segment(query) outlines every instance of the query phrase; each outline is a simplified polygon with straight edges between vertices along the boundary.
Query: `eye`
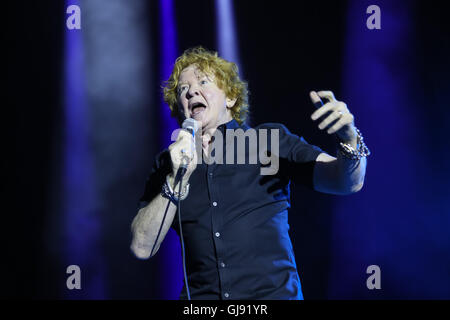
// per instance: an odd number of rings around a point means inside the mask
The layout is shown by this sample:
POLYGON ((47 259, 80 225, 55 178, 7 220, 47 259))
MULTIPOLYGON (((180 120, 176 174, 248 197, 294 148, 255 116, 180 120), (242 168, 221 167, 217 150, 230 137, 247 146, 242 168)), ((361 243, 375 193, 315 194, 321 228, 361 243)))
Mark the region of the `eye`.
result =
POLYGON ((208 83, 208 80, 206 79, 202 79, 201 81, 200 79, 200 84, 203 84, 201 85, 206 84, 208 83))
POLYGON ((181 93, 183 92, 189 87, 187 85, 184 85, 180 86, 178 90, 180 94, 181 93))

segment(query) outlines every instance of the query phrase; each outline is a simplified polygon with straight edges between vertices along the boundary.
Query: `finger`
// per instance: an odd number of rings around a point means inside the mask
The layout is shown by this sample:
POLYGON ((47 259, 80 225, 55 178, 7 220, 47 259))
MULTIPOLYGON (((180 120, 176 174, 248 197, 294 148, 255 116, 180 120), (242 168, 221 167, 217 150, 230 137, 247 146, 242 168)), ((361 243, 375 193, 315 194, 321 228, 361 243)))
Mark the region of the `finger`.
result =
POLYGON ((183 129, 181 129, 179 133, 179 134, 178 138, 181 139, 193 139, 193 134, 187 130, 183 129))
POLYGON ((171 141, 176 142, 177 142, 186 138, 190 136, 192 136, 192 134, 191 134, 185 130, 181 128, 177 128, 179 129, 174 130, 171 135, 171 141))
POLYGON ((185 147, 183 148, 187 149, 186 145, 187 146, 191 146, 194 145, 195 148, 195 142, 192 135, 188 132, 184 130, 180 130, 176 141, 174 142, 169 146, 169 150, 172 150, 177 149, 179 152, 184 145, 185 147))
POLYGON ((318 109, 324 105, 322 101, 318 95, 317 92, 313 91, 311 91, 310 94, 310 98, 315 107, 318 109))
POLYGON ((191 158, 192 158, 194 153, 195 153, 195 147, 194 143, 190 141, 185 138, 182 138, 171 144, 168 148, 170 152, 172 157, 174 157, 178 159, 185 155, 191 158))
POLYGON ((323 115, 332 110, 334 110, 338 108, 338 104, 335 102, 328 102, 317 110, 311 115, 311 119, 315 121, 316 120, 322 117, 323 115))
POLYGON ((190 153, 182 153, 178 150, 173 150, 175 151, 171 152, 171 158, 173 166, 175 169, 179 167, 181 164, 186 163, 188 164, 193 161, 194 157, 195 156, 188 154, 190 153))
POLYGON ((331 102, 332 101, 336 101, 334 94, 332 91, 319 91, 317 93, 320 98, 322 98, 326 99, 331 102))
POLYGON ((344 115, 339 111, 336 110, 333 112, 320 123, 318 127, 319 127, 320 130, 322 130, 329 126, 331 123, 341 118, 344 115))
POLYGON ((173 151, 176 152, 182 156, 186 156, 192 158, 192 157, 194 153, 194 149, 193 145, 182 143, 173 151))
POLYGON ((327 130, 328 135, 329 134, 333 134, 352 122, 352 117, 351 117, 347 115, 343 115, 332 127, 327 130))

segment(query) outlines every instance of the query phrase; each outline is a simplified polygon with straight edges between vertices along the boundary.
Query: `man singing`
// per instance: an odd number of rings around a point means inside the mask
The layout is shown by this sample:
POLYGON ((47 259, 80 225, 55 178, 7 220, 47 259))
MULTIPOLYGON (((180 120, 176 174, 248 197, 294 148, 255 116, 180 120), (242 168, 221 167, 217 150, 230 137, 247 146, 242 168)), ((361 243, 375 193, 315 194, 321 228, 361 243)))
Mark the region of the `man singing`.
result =
MULTIPOLYGON (((366 167, 366 157, 369 153, 345 103, 336 100, 331 91, 310 92, 310 99, 318 108, 311 116, 312 121, 318 121, 318 128, 339 137, 337 158, 327 154, 317 147, 309 144, 302 138, 291 133, 282 124, 270 123, 251 128, 244 123, 248 114, 247 84, 239 78, 236 65, 221 58, 216 53, 197 47, 186 51, 177 59, 172 73, 164 88, 164 97, 175 117, 181 121, 187 117, 197 121, 199 128, 195 138, 201 138, 201 144, 196 143, 191 132, 180 130, 176 141, 157 156, 141 199, 141 207, 132 223, 132 238, 131 250, 139 259, 147 259, 156 253, 168 230, 171 226, 180 234, 177 206, 181 202, 181 231, 185 242, 188 291, 185 285, 179 298, 185 299, 189 296, 194 299, 303 299, 301 285, 288 232, 288 210, 290 206, 289 189, 290 181, 307 186, 321 192, 339 195, 347 195, 360 191, 363 185, 366 167), (223 138, 223 160, 234 148, 225 137, 230 130, 254 130, 258 133, 264 130, 278 134, 266 136, 274 140, 267 143, 267 153, 276 155, 278 162, 277 170, 271 175, 261 175, 261 168, 267 164, 246 162, 240 163, 225 161, 200 161, 199 156, 208 159, 215 156, 218 143, 214 144, 219 132, 223 138), (175 179, 182 163, 187 164, 187 170, 180 183, 175 185, 175 179)), ((248 145, 244 150, 243 158, 249 159, 252 148, 248 145)))

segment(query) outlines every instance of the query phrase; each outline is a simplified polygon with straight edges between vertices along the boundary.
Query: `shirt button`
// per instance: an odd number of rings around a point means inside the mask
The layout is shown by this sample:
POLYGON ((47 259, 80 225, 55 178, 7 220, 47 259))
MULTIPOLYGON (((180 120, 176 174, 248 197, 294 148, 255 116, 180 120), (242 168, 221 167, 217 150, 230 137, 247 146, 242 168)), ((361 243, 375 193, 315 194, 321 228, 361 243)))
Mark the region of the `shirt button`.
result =
POLYGON ((215 235, 218 239, 220 237, 220 233, 218 232, 216 232, 215 235))
POLYGON ((225 263, 223 262, 221 262, 220 265, 222 268, 225 268, 225 263))
POLYGON ((230 296, 229 293, 225 292, 227 293, 224 293, 224 297, 227 298, 230 296))
POLYGON ((210 171, 209 176, 212 177, 213 175, 212 171, 211 173, 210 171))
POLYGON ((213 202, 212 204, 215 208, 217 206, 217 202, 213 202))

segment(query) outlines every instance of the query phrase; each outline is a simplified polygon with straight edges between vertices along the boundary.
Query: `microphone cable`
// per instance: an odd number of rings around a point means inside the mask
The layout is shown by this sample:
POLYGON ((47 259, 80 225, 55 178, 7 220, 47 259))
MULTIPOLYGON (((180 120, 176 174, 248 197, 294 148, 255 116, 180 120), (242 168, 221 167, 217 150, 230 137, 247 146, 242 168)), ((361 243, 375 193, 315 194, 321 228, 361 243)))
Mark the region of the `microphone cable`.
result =
MULTIPOLYGON (((190 292, 187 278, 185 252, 184 237, 183 237, 181 221, 181 201, 178 197, 177 206, 177 211, 179 223, 179 228, 181 244, 182 255, 183 269, 184 279, 186 290, 188 300, 191 300, 190 296, 190 292)), ((153 245, 150 254, 150 258, 152 255, 157 243, 164 224, 171 201, 169 200, 164 213, 163 217, 157 236, 153 245)), ((173 190, 178 182, 177 180, 180 179, 179 190, 179 194, 181 194, 182 178, 186 170, 185 168, 180 168, 177 173, 177 177, 174 185, 173 190)))
MULTIPOLYGON (((186 291, 188 301, 189 300, 191 300, 190 296, 190 292, 187 278, 186 263, 185 250, 184 239, 182 230, 181 215, 181 201, 178 197, 177 205, 178 209, 178 215, 179 227, 182 256, 183 272, 186 291)), ((180 168, 178 174, 177 172, 177 176, 181 177, 178 179, 180 180, 179 187, 179 193, 177 194, 181 195, 182 185, 182 177, 183 177, 186 170, 185 168, 180 168)), ((177 179, 175 179, 175 183, 174 188, 175 188, 177 183, 177 179)))
MULTIPOLYGON (((180 197, 178 197, 177 205, 178 213, 179 229, 181 246, 182 256, 183 269, 184 279, 187 297, 188 300, 191 300, 189 286, 187 278, 186 264, 185 249, 184 238, 182 230, 181 215, 181 202, 180 197)), ((179 196, 181 195, 183 177, 187 171, 187 167, 189 162, 186 162, 179 168, 176 176, 174 182, 173 190, 175 190, 178 181, 180 182, 179 187, 179 196)), ((198 123, 194 119, 190 118, 186 119, 186 117, 182 124, 182 128, 186 130, 191 133, 195 141, 195 133, 198 129, 198 123)))
MULTIPOLYGON (((184 238, 182 230, 181 217, 181 202, 180 197, 178 197, 177 204, 177 210, 179 223, 179 227, 182 256, 183 272, 186 291, 188 301, 191 300, 190 296, 190 292, 187 278, 186 263, 185 251, 184 238)), ((177 183, 180 182, 179 187, 179 195, 181 195, 182 179, 185 174, 187 170, 187 163, 178 169, 176 176, 174 180, 174 185, 172 190, 175 190, 177 183)), ((197 122, 191 118, 184 120, 182 127, 190 132, 195 138, 195 132, 198 128, 197 122)), ((157 236, 151 251, 150 256, 152 256, 153 252, 159 238, 167 213, 171 200, 169 200, 157 236)))

